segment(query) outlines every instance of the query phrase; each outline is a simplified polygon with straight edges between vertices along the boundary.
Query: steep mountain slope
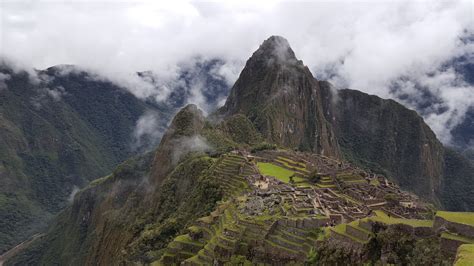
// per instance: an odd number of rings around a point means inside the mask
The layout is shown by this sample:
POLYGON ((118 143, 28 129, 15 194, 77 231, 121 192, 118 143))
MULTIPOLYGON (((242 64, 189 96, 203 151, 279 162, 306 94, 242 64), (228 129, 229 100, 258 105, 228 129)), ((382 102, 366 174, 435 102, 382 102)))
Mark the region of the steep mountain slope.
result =
POLYGON ((43 227, 51 215, 56 213, 68 204, 67 200, 73 192, 87 184, 91 180, 109 173, 120 163, 134 154, 148 150, 157 144, 172 115, 181 107, 198 96, 196 89, 203 90, 204 100, 214 109, 228 89, 225 81, 210 73, 223 62, 217 60, 201 61, 193 65, 183 66, 176 83, 180 84, 169 96, 169 101, 159 103, 139 99, 126 90, 104 79, 73 66, 67 65, 55 66, 31 75, 25 72, 13 71, 6 62, 1 64, 0 72, 0 253, 27 238, 43 227), (149 135, 140 133, 141 123, 153 123, 153 132, 149 135))
MULTIPOLYGON (((66 206, 69 195, 75 188, 83 186, 92 179, 108 173, 120 162, 124 160, 132 154, 130 140, 135 124, 139 117, 149 109, 156 109, 109 83, 88 81, 86 73, 73 74, 59 77, 47 84, 42 82, 32 83, 31 78, 26 72, 15 73, 9 69, 2 69, 2 73, 11 76, 6 82, 7 87, 0 91, 0 154, 1 158, 0 175, 0 235, 0 252, 45 225, 44 220, 66 206)), ((53 69, 48 69, 43 75, 54 78, 53 69)))
POLYGON ((238 79, 232 89, 224 107, 220 109, 220 113, 227 116, 240 113, 248 117, 267 140, 288 147, 292 147, 332 156, 338 156, 339 152, 331 124, 326 121, 323 112, 319 86, 308 69, 301 61, 297 59, 287 40, 278 36, 272 36, 263 43, 247 62, 238 79))
POLYGON ((445 148, 444 157, 445 166, 444 170, 444 174, 442 182, 441 198, 445 208, 454 211, 474 211, 474 199, 472 196, 474 192, 474 162, 470 160, 458 152, 450 148, 445 148))
POLYGON ((443 171, 443 146, 437 139, 435 135, 416 112, 408 109, 392 100, 386 100, 357 91, 345 89, 346 90, 331 91, 330 84, 326 82, 320 82, 325 100, 325 113, 327 117, 334 125, 341 149, 347 158, 367 165, 374 169, 385 171, 397 181, 401 187, 413 191, 426 198, 437 199, 440 193, 440 188, 443 171))
MULTIPOLYGON (((208 171, 215 160, 202 152, 206 150, 205 144, 218 149, 221 142, 232 143, 230 135, 204 122, 202 113, 196 106, 190 105, 181 110, 175 117, 156 151, 128 161, 121 165, 110 175, 94 181, 76 196, 72 205, 61 213, 44 238, 34 243, 26 252, 10 262, 16 264, 68 264, 79 265, 96 263, 109 265, 134 261, 150 262, 160 257, 166 244, 198 217, 204 216, 214 209, 216 202, 222 198, 223 191, 218 182, 208 171), (203 139, 216 139, 208 141, 203 139)), ((252 135, 251 131, 243 134, 252 135)))
MULTIPOLYGON (((470 106, 463 119, 451 132, 453 139, 453 144, 458 151, 464 152, 467 157, 471 159, 472 162, 474 162, 474 106, 470 106)), ((447 64, 447 67, 453 67, 456 73, 459 77, 459 80, 463 80, 466 84, 470 86, 474 86, 474 56, 472 53, 456 58, 447 64)), ((462 41, 474 43, 474 36, 462 41)))

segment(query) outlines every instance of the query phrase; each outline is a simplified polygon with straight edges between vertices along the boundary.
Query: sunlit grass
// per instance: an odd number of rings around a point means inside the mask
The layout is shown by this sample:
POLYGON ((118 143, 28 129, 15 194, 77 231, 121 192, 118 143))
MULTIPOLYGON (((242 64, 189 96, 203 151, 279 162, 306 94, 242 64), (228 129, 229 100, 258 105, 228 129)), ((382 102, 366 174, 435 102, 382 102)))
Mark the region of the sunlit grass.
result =
MULTIPOLYGON (((295 172, 276 165, 271 163, 259 162, 258 161, 257 165, 261 174, 269 176, 272 176, 286 183, 290 183, 290 176, 294 175, 296 173, 295 172)), ((293 179, 296 182, 300 182, 305 181, 303 178, 295 176, 293 179)))
POLYGON ((474 244, 462 244, 458 249, 458 253, 456 257, 457 259, 455 263, 455 266, 472 266, 474 261, 474 244))
POLYGON ((457 212, 437 211, 436 215, 446 220, 453 222, 465 224, 474 226, 474 212, 457 212))
POLYGON ((371 220, 376 221, 387 224, 404 224, 409 225, 415 227, 432 227, 434 221, 430 220, 409 219, 407 219, 397 218, 388 216, 387 214, 382 211, 377 210, 376 212, 375 210, 376 216, 374 216, 370 217, 371 220))

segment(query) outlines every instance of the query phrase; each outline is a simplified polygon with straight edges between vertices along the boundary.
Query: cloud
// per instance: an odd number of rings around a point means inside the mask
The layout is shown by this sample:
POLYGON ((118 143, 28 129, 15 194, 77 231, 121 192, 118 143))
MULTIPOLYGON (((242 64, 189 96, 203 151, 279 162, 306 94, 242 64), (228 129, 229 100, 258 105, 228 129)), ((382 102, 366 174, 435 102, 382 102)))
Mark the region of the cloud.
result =
MULTIPOLYGON (((304 61, 319 79, 328 79, 338 87, 348 87, 387 98, 399 99, 399 95, 408 95, 423 102, 423 95, 414 84, 422 84, 444 104, 446 113, 423 113, 424 117, 444 142, 450 139, 441 124, 457 124, 467 106, 473 105, 473 97, 457 97, 462 93, 472 91, 471 87, 449 78, 450 70, 443 69, 443 64, 455 57, 472 53, 472 45, 460 40, 474 33, 474 20, 471 1, 367 1, 361 2, 339 1, 335 2, 319 1, 292 2, 288 1, 227 1, 223 3, 196 1, 129 1, 125 2, 97 1, 16 1, 2 3, 0 53, 22 65, 41 68, 64 63, 80 65, 130 90, 138 97, 166 101, 177 84, 180 64, 196 58, 207 59, 219 58, 225 63, 212 72, 232 85, 246 60, 262 41, 272 35, 281 35, 287 38, 298 57, 304 61), (150 69, 154 76, 149 81, 141 79, 134 73, 150 69), (463 102, 459 108, 450 96, 463 102), (393 91, 393 84, 398 84, 399 90, 393 91)), ((202 95, 202 83, 195 82, 190 89, 191 101, 206 109, 210 108, 202 95)))
POLYGON ((68 197, 68 202, 72 203, 74 200, 75 195, 80 191, 79 187, 78 187, 74 185, 70 194, 68 197))
POLYGON ((173 146, 173 150, 171 155, 172 161, 173 166, 180 161, 183 157, 189 153, 194 152, 208 152, 213 150, 204 137, 199 135, 195 135, 190 137, 183 137, 179 139, 175 140, 176 145, 173 146))
POLYGON ((163 118, 162 120, 157 112, 148 111, 143 114, 137 121, 133 132, 133 136, 132 149, 139 151, 148 151, 155 147, 159 142, 164 131, 163 118))
POLYGON ((10 79, 12 77, 8 74, 0 73, 0 91, 7 89, 8 87, 6 83, 6 81, 10 79))

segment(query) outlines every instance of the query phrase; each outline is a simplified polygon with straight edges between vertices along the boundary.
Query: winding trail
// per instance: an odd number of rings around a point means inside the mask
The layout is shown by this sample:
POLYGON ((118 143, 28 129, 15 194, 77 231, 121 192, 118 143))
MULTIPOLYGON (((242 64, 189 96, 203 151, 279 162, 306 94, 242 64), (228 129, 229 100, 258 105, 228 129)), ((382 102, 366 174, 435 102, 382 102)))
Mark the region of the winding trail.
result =
POLYGON ((0 256, 0 266, 3 266, 4 262, 5 262, 12 257, 25 248, 29 246, 32 242, 41 237, 45 235, 43 233, 39 233, 34 235, 27 240, 24 241, 7 251, 1 255, 0 256))

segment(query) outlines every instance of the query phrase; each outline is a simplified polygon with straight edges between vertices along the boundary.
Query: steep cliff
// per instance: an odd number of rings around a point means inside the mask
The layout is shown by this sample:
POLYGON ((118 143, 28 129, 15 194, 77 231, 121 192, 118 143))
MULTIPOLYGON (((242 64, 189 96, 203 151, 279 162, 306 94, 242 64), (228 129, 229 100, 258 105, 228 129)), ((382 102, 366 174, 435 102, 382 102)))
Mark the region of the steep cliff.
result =
POLYGON ((198 109, 196 105, 188 105, 182 109, 176 115, 166 132, 163 136, 154 158, 154 166, 152 170, 153 181, 157 182, 159 184, 164 177, 173 169, 181 158, 183 156, 195 149, 207 148, 204 140, 199 135, 204 126, 204 117, 202 111, 198 109))
POLYGON ((267 140, 286 147, 291 147, 331 156, 338 156, 339 152, 331 124, 326 121, 323 112, 319 85, 309 70, 301 61, 297 59, 287 40, 278 36, 273 36, 263 42, 263 43, 247 62, 238 79, 232 88, 229 96, 224 106, 220 109, 220 113, 228 116, 240 113, 246 115, 267 140))
POLYGON ((439 202, 441 183, 444 166, 444 152, 443 147, 432 131, 415 111, 410 110, 394 101, 382 99, 376 96, 366 94, 358 91, 346 89, 340 90, 331 89, 331 85, 326 82, 320 82, 323 94, 326 118, 333 124, 342 151, 346 158, 366 166, 383 172, 385 171, 403 188, 414 192, 421 196, 439 202))
POLYGON ((450 148, 445 148, 444 157, 445 162, 444 173, 441 186, 441 196, 444 207, 449 210, 456 211, 474 211, 474 187, 474 164, 472 160, 470 160, 456 151, 450 148))

